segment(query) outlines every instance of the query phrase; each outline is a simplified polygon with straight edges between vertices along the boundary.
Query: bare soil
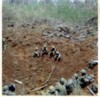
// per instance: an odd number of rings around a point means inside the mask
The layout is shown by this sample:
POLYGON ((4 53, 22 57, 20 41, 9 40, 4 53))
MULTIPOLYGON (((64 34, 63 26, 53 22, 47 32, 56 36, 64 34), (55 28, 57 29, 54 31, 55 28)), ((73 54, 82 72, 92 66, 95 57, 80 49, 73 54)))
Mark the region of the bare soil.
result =
MULTIPOLYGON (((16 85, 16 91, 15 91, 17 95, 23 95, 21 94, 28 95, 37 95, 39 94, 39 90, 38 92, 30 92, 31 90, 37 87, 40 87, 45 80, 47 79, 49 74, 50 74, 52 66, 55 65, 56 65, 55 69, 49 81, 50 82, 54 82, 51 84, 53 84, 58 81, 61 77, 63 77, 67 79, 71 78, 72 75, 77 72, 79 73, 82 68, 86 68, 88 74, 95 74, 95 83, 98 83, 98 66, 94 67, 91 71, 88 67, 88 62, 92 59, 98 56, 97 48, 96 46, 97 40, 97 36, 95 35, 91 35, 85 38, 84 40, 80 41, 74 41, 73 42, 74 38, 54 37, 47 38, 43 37, 43 31, 46 30, 51 31, 49 30, 55 29, 49 25, 45 23, 43 24, 35 25, 31 25, 15 27, 7 27, 4 29, 3 30, 3 37, 5 37, 8 43, 8 49, 2 52, 3 56, 3 71, 2 75, 3 81, 3 85, 6 84, 15 83, 16 85), (59 62, 53 60, 55 59, 49 59, 48 56, 46 56, 38 58, 34 58, 32 57, 32 53, 37 45, 40 49, 41 49, 44 44, 47 44, 49 50, 50 50, 52 45, 54 45, 61 54, 62 56, 62 60, 59 62), (14 82, 15 79, 22 81, 24 83, 23 85, 19 85, 19 84, 14 82)), ((84 94, 89 95, 91 95, 87 89, 85 87, 83 90, 84 94)))

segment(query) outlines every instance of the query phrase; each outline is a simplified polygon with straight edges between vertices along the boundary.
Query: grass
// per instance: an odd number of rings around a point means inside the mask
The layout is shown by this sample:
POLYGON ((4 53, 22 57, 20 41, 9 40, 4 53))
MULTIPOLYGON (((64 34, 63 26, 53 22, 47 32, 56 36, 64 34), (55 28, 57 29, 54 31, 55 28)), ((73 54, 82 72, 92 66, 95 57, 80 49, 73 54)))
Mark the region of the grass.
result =
POLYGON ((78 22, 80 23, 88 19, 89 18, 94 16, 97 15, 97 9, 95 8, 94 10, 90 9, 87 9, 83 6, 82 8, 81 5, 79 5, 74 8, 73 8, 68 4, 67 4, 62 0, 58 6, 55 6, 51 4, 44 4, 44 5, 40 3, 41 4, 32 4, 28 5, 22 4, 16 5, 18 4, 13 4, 3 3, 3 16, 7 17, 9 18, 17 24, 26 23, 24 22, 29 22, 33 21, 34 18, 41 18, 39 19, 43 18, 41 19, 45 18, 49 19, 51 18, 60 20, 67 21, 74 23, 78 23, 78 22))

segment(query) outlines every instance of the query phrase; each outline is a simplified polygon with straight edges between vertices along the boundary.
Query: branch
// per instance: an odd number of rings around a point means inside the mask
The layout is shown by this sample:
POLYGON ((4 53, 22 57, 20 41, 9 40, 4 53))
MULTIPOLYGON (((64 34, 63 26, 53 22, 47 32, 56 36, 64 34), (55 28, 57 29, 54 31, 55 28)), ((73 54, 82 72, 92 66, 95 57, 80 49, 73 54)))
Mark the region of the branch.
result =
POLYGON ((55 64, 52 68, 52 70, 49 75, 46 81, 43 83, 41 84, 44 84, 48 82, 55 68, 55 64))
POLYGON ((53 83, 52 81, 51 83, 47 84, 44 85, 34 89, 35 90, 31 90, 31 92, 37 91, 43 89, 49 85, 53 83))
POLYGON ((33 91, 31 88, 31 92, 37 91, 42 89, 53 83, 54 82, 52 82, 48 84, 46 84, 49 80, 55 68, 55 64, 52 68, 52 70, 49 75, 47 79, 44 83, 41 84, 44 86, 41 86, 37 88, 36 87, 33 91), (46 85, 43 85, 44 84, 46 85))
POLYGON ((92 95, 96 96, 96 94, 90 89, 91 88, 87 86, 87 88, 90 92, 92 95))

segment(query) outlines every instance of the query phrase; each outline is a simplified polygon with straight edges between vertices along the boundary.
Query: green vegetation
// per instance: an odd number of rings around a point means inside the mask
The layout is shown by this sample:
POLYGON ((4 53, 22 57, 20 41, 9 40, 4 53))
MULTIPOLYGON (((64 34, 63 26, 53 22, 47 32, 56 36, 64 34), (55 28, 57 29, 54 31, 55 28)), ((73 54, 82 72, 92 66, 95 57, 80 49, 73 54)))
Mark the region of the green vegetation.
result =
POLYGON ((3 17, 9 18, 11 20, 18 24, 27 22, 31 22, 34 18, 41 18, 39 19, 43 18, 42 19, 46 18, 49 19, 51 18, 60 20, 67 21, 74 23, 82 22, 96 15, 97 15, 97 10, 96 8, 88 9, 84 6, 81 4, 76 5, 78 6, 73 7, 69 4, 66 3, 62 0, 61 0, 59 4, 58 5, 50 4, 35 3, 31 4, 12 4, 5 2, 3 4, 3 17))

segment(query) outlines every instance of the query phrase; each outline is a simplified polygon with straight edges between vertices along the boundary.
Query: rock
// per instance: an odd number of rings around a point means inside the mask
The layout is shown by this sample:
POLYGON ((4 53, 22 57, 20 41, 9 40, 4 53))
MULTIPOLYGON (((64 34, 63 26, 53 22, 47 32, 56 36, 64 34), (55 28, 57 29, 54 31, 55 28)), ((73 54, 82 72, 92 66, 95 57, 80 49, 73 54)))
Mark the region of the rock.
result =
POLYGON ((45 32, 44 31, 43 36, 47 36, 52 33, 49 32, 45 32))

